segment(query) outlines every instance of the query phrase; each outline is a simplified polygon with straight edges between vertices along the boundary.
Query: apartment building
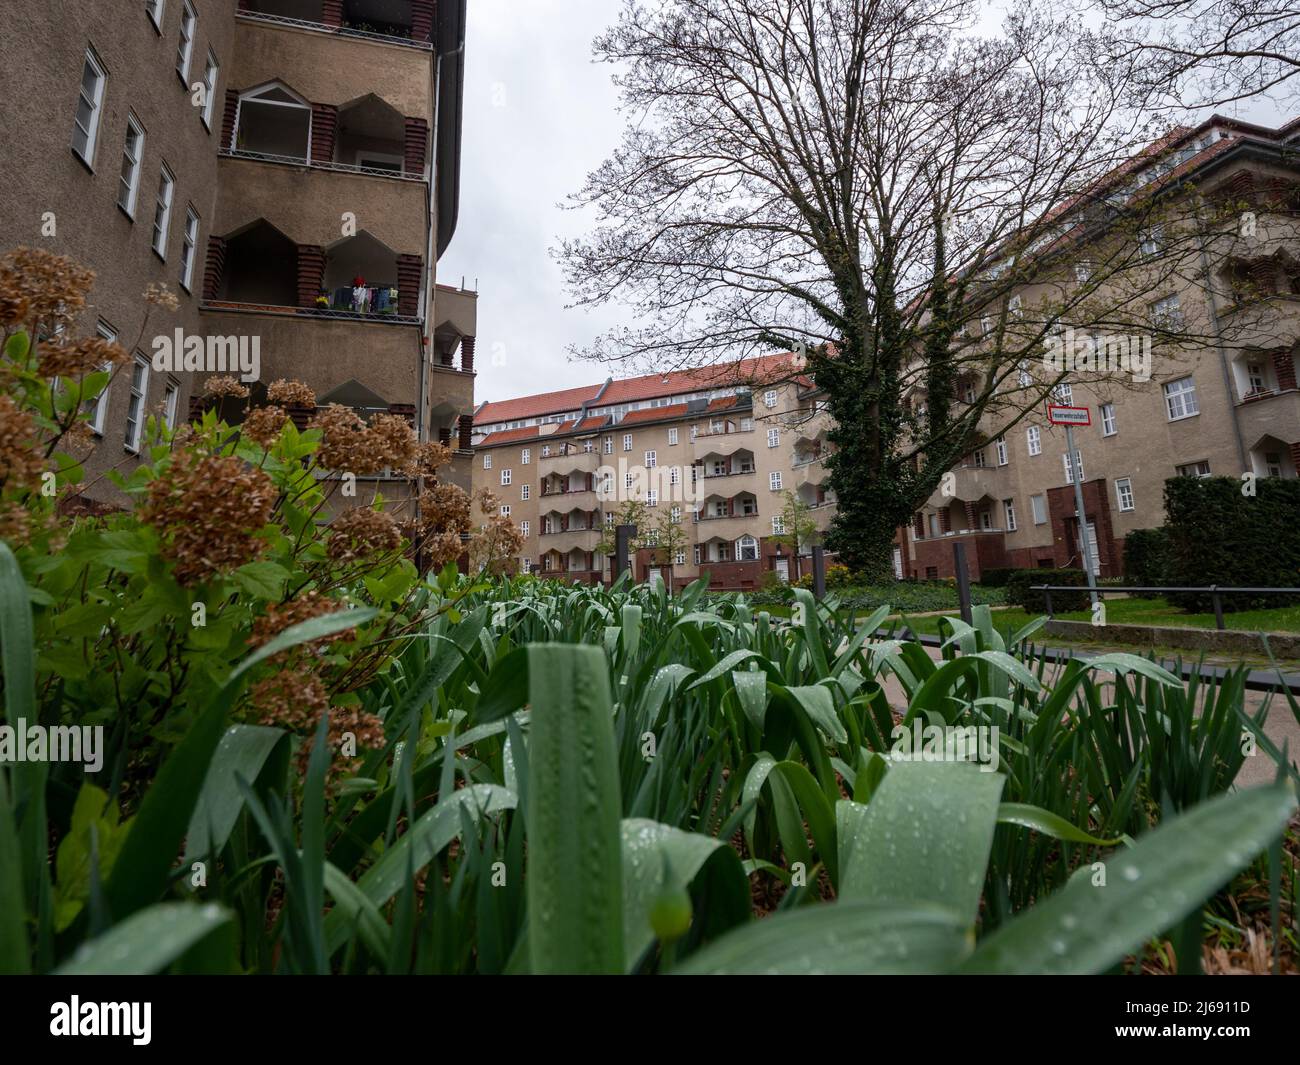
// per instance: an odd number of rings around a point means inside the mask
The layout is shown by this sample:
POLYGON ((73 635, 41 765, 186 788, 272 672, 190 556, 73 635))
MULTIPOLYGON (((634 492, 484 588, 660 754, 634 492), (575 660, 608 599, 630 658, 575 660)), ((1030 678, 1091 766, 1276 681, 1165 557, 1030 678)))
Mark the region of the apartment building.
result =
POLYGON ((10 161, 8 193, 0 204, 0 251, 25 244, 72 256, 98 274, 81 331, 98 330, 134 352, 136 360, 115 376, 95 415, 99 442, 86 467, 93 499, 120 501, 101 474, 134 467, 148 414, 160 413, 173 423, 197 407, 210 366, 199 372, 156 366, 154 338, 180 332, 259 353, 253 400, 277 377, 301 379, 315 390, 318 404, 340 403, 366 414, 384 410, 408 417, 424 439, 442 440, 457 449, 448 478, 469 487, 477 295, 436 282, 436 264, 455 231, 459 198, 465 0, 135 0, 112 4, 55 0, 9 10, 0 49, 8 90, 0 121, 10 161), (144 289, 163 282, 180 297, 176 312, 154 308, 144 336, 144 289))
MULTIPOLYGON (((925 579, 954 575, 954 544, 963 542, 972 574, 1003 567, 1083 567, 1073 479, 1080 476, 1090 554, 1100 577, 1121 575, 1126 533, 1163 524, 1163 483, 1174 476, 1295 477, 1300 466, 1300 397, 1296 375, 1300 330, 1300 119, 1276 131, 1215 117, 1193 129, 1178 130, 1120 175, 1128 196, 1155 182, 1193 182, 1201 195, 1246 204, 1250 218, 1231 232, 1216 232, 1146 294, 1151 314, 1168 321, 1196 318, 1209 342, 1195 347, 1136 335, 1149 362, 1149 374, 1079 371, 1056 387, 1049 403, 1089 408, 1091 425, 1074 428, 1077 466, 1068 461, 1065 430, 1048 422, 1047 401, 1016 409, 1014 390, 1056 378, 1028 359, 1011 380, 1012 396, 982 423, 986 441, 955 468, 894 541, 894 575, 925 579), (998 433, 1014 415, 1024 412, 1014 429, 998 433)), ((708 570, 713 588, 753 588, 766 570, 795 575, 774 540, 787 488, 811 505, 820 532, 827 530, 836 505, 824 464, 827 419, 811 381, 791 368, 789 355, 727 368, 639 377, 479 406, 475 416, 474 487, 490 486, 526 534, 523 564, 560 576, 589 581, 608 578, 608 561, 596 550, 601 523, 614 521, 621 491, 657 507, 680 506, 686 542, 671 569, 679 585, 708 570), (696 496, 670 500, 674 472, 696 496), (596 489, 612 473, 615 503, 605 503, 596 489), (668 479, 638 480, 637 470, 669 469, 668 479)), ((1044 287, 1027 286, 1007 298, 1011 318, 1031 317, 1044 287)), ((972 402, 982 384, 972 372, 959 381, 959 401, 972 402)), ((642 550, 636 576, 643 579, 656 563, 642 550)), ((1082 263, 1064 263, 1077 280, 1082 263)), ((1088 336, 1097 351, 1109 338, 1088 336)), ((925 404, 919 388, 909 401, 925 404)))
POLYGON ((834 502, 822 460, 827 418, 817 407, 811 384, 794 355, 784 354, 696 370, 647 375, 479 406, 475 416, 474 487, 491 489, 525 537, 520 567, 587 584, 610 579, 610 559, 599 547, 603 527, 614 523, 625 500, 643 502, 646 525, 656 529, 664 518, 681 529, 680 545, 665 553, 643 546, 633 563, 638 580, 656 576, 680 586, 708 572, 711 588, 757 588, 767 570, 789 579, 800 571, 789 546, 778 543, 788 490, 808 504, 820 531, 827 529, 834 502))
MULTIPOLYGON (((1142 343, 1150 358, 1149 381, 1120 370, 1072 372, 1056 390, 1051 403, 1089 408, 1091 425, 1074 428, 1077 472, 1068 460, 1065 429, 1049 424, 1046 403, 1039 404, 1012 430, 997 438, 990 418, 986 445, 974 450, 916 514, 895 544, 895 570, 915 578, 952 576, 954 542, 963 542, 974 577, 990 567, 1081 567, 1088 556, 1101 577, 1122 575, 1124 537, 1131 531, 1163 524, 1163 483, 1172 476, 1295 477, 1300 466, 1300 398, 1296 374, 1300 338, 1300 119, 1274 130, 1216 117, 1195 128, 1175 131, 1154 154, 1134 161, 1124 178, 1123 193, 1130 196, 1159 180, 1176 196, 1180 182, 1190 182, 1205 200, 1245 204, 1241 225, 1197 243, 1146 298, 1153 320, 1196 322, 1211 342, 1191 348, 1142 335, 1126 339, 1142 343), (1082 551, 1073 480, 1081 477, 1089 551, 1082 551)), ((1030 287, 1009 296, 1012 314, 1030 316, 1043 293, 1030 287)), ((1107 342, 1086 321, 1073 326, 1098 354, 1107 342)), ((1044 371, 1028 364, 1021 369, 1019 385, 1044 371)), ((958 389, 971 393, 980 385, 971 378, 958 389)))

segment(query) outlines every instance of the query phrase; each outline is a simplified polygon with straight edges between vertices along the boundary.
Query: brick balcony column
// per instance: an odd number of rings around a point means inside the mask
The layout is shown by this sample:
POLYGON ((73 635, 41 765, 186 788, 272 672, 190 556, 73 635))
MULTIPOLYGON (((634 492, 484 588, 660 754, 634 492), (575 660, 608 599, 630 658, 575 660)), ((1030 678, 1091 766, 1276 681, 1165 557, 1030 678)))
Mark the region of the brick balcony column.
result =
POLYGON ((947 533, 951 531, 951 512, 949 507, 943 507, 938 512, 939 516, 940 532, 947 533))
POLYGON ((444 446, 450 447, 452 440, 452 430, 450 426, 439 427, 438 434, 438 442, 444 446))
POLYGON ((397 257, 398 290, 399 290, 398 313, 403 316, 414 317, 419 314, 419 294, 423 271, 423 256, 404 254, 397 257))
POLYGON ((235 145, 235 124, 238 107, 239 95, 234 89, 228 88, 225 95, 221 141, 219 147, 223 149, 233 149, 235 145))
POLYGON ((311 121, 311 162, 316 163, 330 163, 334 161, 334 152, 336 139, 338 108, 334 105, 313 103, 311 121))
POLYGON ((472 450, 473 419, 472 415, 461 415, 459 418, 459 449, 464 450, 472 450))
POLYGON ((251 10, 251 0, 238 0, 237 7, 238 11, 246 11, 251 10))
POLYGON ((325 251, 321 246, 300 245, 297 248, 297 287, 298 307, 314 308, 316 299, 321 290, 325 267, 325 251))
POLYGON ((222 283, 226 250, 226 239, 215 235, 209 237, 208 241, 202 297, 205 301, 212 301, 217 299, 222 283))
POLYGON ((399 403, 389 404, 388 412, 404 419, 414 428, 415 408, 414 404, 399 403))
POLYGON ((1294 358, 1290 352, 1274 352, 1273 361, 1279 391, 1297 388, 1297 379, 1294 358))
POLYGON ((429 133, 427 121, 422 118, 407 116, 405 120, 404 135, 404 174, 418 177, 425 173, 429 133))
POLYGON ((419 42, 431 43, 433 39, 433 29, 436 11, 436 0, 411 0, 412 32, 412 39, 419 42))
POLYGON ((925 535, 924 518, 922 512, 917 511, 914 515, 913 520, 913 527, 916 539, 923 539, 925 535))
POLYGON ((462 372, 473 372, 474 368, 474 359, 476 340, 474 336, 462 337, 460 353, 460 368, 462 372))
POLYGON ((336 27, 341 27, 343 19, 343 0, 323 0, 322 7, 321 21, 326 25, 336 27))
POLYGON ((1293 464, 1297 471, 1300 471, 1300 441, 1289 444, 1289 451, 1293 464))
POLYGON ((966 528, 973 530, 979 528, 978 521, 977 505, 975 502, 965 501, 964 505, 966 520, 966 528))

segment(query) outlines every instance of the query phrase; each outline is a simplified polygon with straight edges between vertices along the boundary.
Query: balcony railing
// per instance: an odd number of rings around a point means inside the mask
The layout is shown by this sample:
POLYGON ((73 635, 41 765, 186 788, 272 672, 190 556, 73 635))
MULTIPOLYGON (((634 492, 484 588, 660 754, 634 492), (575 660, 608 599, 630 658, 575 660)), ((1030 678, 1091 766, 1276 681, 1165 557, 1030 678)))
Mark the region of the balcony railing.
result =
POLYGON ((380 177, 416 183, 424 182, 424 174, 408 174, 393 170, 342 163, 317 161, 302 157, 240 149, 222 148, 217 154, 222 157, 249 160, 323 171, 355 174, 380 177))
POLYGON ((756 467, 749 466, 729 471, 717 472, 705 472, 703 476, 706 479, 752 474, 756 472, 756 467))
POLYGON ((251 313, 273 314, 335 320, 362 322, 369 324, 398 325, 421 325, 423 321, 419 316, 406 316, 395 313, 363 312, 247 302, 223 300, 203 301, 200 305, 201 309, 209 311, 233 311, 251 313))
POLYGON ((290 27, 307 31, 374 41, 380 43, 399 45, 429 51, 433 50, 433 43, 414 40, 407 36, 400 36, 359 29, 348 26, 335 26, 324 23, 261 12, 239 10, 237 14, 239 18, 290 27))

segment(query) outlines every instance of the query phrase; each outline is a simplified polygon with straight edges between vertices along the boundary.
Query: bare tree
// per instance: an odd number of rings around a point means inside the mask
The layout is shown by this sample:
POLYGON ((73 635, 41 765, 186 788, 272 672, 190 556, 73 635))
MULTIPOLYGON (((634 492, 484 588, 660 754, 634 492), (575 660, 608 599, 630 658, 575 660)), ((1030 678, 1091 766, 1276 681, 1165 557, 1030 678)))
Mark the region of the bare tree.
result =
POLYGON ((1174 108, 1220 105, 1261 95, 1295 101, 1300 71, 1300 6, 1275 0, 1097 0, 1108 22, 1101 36, 1106 38, 1109 52, 1126 60, 1138 58, 1135 71, 1141 87, 1174 108))
POLYGON ((809 373, 828 396, 831 485, 839 502, 827 543, 848 565, 883 578, 890 573, 891 539, 963 456, 1013 425, 1063 381, 1064 371, 1044 372, 1044 343, 1066 322, 1105 332, 1142 330, 1171 342, 1206 342, 1211 325, 1190 315, 1153 321, 1152 304, 1191 263, 1207 224, 1205 212, 1137 188, 1128 162, 1153 136, 1133 107, 1131 66, 1102 62, 1079 23, 1018 9, 995 39, 973 36, 971 0, 628 0, 618 23, 595 42, 596 56, 618 64, 628 124, 621 147, 590 176, 573 204, 597 209, 599 222, 589 236, 563 244, 558 254, 577 304, 624 303, 639 322, 600 338, 581 354, 594 359, 680 366, 734 359, 766 351, 807 351, 790 369, 809 373))

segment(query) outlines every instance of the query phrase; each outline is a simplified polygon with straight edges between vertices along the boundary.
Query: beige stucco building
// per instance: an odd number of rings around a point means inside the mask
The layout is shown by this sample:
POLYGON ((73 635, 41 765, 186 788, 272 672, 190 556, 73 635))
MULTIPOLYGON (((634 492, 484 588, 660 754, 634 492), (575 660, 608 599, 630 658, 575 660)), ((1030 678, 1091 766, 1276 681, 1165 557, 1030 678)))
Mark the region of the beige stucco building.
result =
POLYGON ((72 256, 98 273, 82 329, 111 335, 137 356, 115 376, 95 418, 99 442, 87 466, 91 498, 113 500, 104 470, 133 468, 147 413, 184 419, 209 373, 159 369, 152 359, 154 337, 174 334, 256 341, 260 364, 253 395, 279 377, 301 379, 314 389, 319 404, 338 402, 363 412, 392 411, 410 419, 424 439, 440 439, 457 449, 448 478, 468 487, 477 295, 436 283, 436 263, 455 231, 459 196, 465 0, 142 0, 129 4, 16 4, 0 42, 7 96, 0 116, 10 167, 0 211, 0 251, 25 244, 72 256), (148 283, 164 283, 180 297, 175 313, 155 308, 145 331, 143 293, 148 283))

